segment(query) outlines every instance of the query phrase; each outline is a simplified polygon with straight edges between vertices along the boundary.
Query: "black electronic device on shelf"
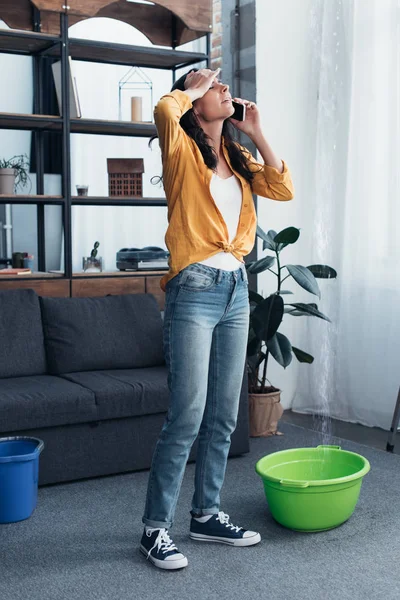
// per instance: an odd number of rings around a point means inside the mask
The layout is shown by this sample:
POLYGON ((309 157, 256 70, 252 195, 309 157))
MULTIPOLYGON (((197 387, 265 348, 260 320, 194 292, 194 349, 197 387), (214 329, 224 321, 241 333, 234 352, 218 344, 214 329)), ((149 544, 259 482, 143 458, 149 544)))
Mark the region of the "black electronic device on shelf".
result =
POLYGON ((161 270, 169 268, 168 263, 169 252, 159 247, 153 246, 149 246, 142 248, 123 248, 117 252, 116 259, 116 265, 118 269, 122 271, 131 270, 161 270))

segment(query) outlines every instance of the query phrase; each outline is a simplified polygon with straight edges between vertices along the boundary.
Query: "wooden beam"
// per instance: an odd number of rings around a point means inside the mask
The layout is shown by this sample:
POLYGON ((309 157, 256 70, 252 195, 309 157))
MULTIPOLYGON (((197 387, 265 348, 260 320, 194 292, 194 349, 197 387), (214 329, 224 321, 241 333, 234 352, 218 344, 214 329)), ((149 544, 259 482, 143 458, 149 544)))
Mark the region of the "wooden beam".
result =
POLYGON ((32 3, 28 0, 1 0, 0 18, 11 28, 28 30, 33 31, 32 10, 32 3))
MULTIPOLYGON (((170 41, 171 27, 170 23, 172 13, 176 16, 178 20, 182 22, 181 31, 181 43, 195 39, 201 35, 212 31, 212 0, 154 0, 154 5, 135 4, 126 0, 68 0, 68 13, 71 17, 71 22, 76 22, 72 17, 86 18, 93 17, 111 17, 129 23, 141 31, 154 43, 160 44, 151 38, 165 37, 165 32, 170 41), (198 34, 194 37, 186 32, 182 35, 185 28, 198 34)), ((64 12, 65 0, 32 0, 33 4, 42 12, 57 13, 64 12)))
MULTIPOLYGON (((126 0, 68 0, 69 26, 87 18, 96 17, 107 17, 126 22, 140 31, 155 45, 172 46, 172 16, 176 16, 177 45, 180 45, 196 39, 212 31, 212 0, 158 0, 152 5, 135 4, 126 0)), ((64 12, 65 0, 9 0, 2 0, 0 16, 11 28, 33 30, 32 14, 33 4, 41 11, 42 33, 60 35, 60 12, 64 12)))
MULTIPOLYGON (((152 44, 172 47, 172 12, 163 6, 135 5, 124 0, 109 3, 98 11, 93 17, 110 18, 124 22, 137 29, 147 37, 152 44)), ((196 29, 189 28, 181 18, 177 15, 177 41, 179 45, 195 40, 211 31, 212 12, 210 0, 202 0, 204 7, 204 14, 209 14, 209 20, 203 20, 195 24, 192 18, 190 22, 196 25, 196 29)), ((42 21, 42 32, 59 36, 59 13, 46 11, 41 13, 42 21)), ((72 25, 89 17, 77 13, 69 12, 69 24, 72 25)))

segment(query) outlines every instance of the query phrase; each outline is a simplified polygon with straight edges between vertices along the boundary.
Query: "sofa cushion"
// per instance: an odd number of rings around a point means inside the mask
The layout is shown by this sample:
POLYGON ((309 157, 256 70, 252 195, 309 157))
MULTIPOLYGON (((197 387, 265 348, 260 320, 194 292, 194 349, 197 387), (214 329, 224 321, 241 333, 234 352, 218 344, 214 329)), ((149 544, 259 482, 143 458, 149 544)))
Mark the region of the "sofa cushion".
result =
POLYGON ((22 289, 18 290, 0 291, 0 378, 19 377, 46 373, 46 360, 40 307, 38 295, 32 289, 22 289))
POLYGON ((63 374, 62 377, 89 389, 95 394, 99 420, 152 414, 167 411, 169 401, 168 378, 167 366, 121 370, 111 370, 63 374))
POLYGON ((4 379, 0 383, 0 432, 73 424, 97 420, 97 410, 94 392, 62 378, 48 375, 33 376, 4 379))
POLYGON ((124 369, 155 366, 164 364, 162 337, 162 321, 160 311, 155 297, 150 294, 128 294, 100 297, 74 298, 53 298, 41 297, 43 325, 49 372, 53 374, 112 369, 124 369))

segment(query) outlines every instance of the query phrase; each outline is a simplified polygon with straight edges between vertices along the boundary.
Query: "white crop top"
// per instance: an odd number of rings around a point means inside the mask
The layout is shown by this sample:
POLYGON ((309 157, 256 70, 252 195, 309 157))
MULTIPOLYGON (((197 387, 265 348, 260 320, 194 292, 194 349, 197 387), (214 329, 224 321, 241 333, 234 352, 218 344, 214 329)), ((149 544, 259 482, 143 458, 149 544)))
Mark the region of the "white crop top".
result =
MULTIPOLYGON (((242 201, 242 188, 239 180, 233 173, 231 177, 224 179, 213 173, 210 183, 210 191, 213 198, 226 223, 229 235, 229 243, 233 240, 236 235, 240 216, 242 201)), ((198 262, 216 268, 231 271, 238 269, 242 263, 229 252, 222 251, 204 260, 198 262)))

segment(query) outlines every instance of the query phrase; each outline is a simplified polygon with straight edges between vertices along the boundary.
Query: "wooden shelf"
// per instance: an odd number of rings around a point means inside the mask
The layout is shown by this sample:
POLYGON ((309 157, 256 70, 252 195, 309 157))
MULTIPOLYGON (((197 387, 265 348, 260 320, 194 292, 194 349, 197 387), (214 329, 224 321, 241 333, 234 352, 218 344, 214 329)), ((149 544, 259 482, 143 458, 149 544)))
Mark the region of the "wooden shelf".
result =
MULTIPOLYGON (((99 63, 165 69, 180 68, 208 60, 206 54, 161 48, 136 46, 73 38, 69 38, 69 53, 72 59, 99 63)), ((30 56, 43 52, 48 56, 55 58, 60 58, 60 37, 36 32, 10 29, 12 30, 0 30, 0 53, 16 54, 30 56)))
POLYGON ((76 272, 72 274, 73 278, 98 277, 116 277, 136 276, 140 277, 152 275, 163 275, 168 272, 168 268, 164 270, 135 271, 121 271, 117 270, 113 271, 93 272, 92 273, 84 272, 76 272))
POLYGON ((16 281, 14 280, 29 279, 56 278, 60 278, 64 277, 64 274, 51 273, 45 272, 34 272, 32 273, 16 275, 0 274, 0 280, 10 280, 16 281))
MULTIPOLYGON (((207 60, 207 56, 202 53, 179 51, 160 48, 135 46, 69 38, 69 52, 72 59, 99 63, 165 69, 179 68, 202 62, 207 60)), ((60 51, 59 47, 53 47, 55 48, 47 53, 51 56, 58 56, 60 51)))
MULTIPOLYGON (((150 198, 114 197, 102 196, 98 197, 94 196, 72 196, 71 200, 71 204, 75 206, 86 206, 90 205, 95 206, 129 206, 158 207, 163 206, 167 207, 167 203, 166 198, 150 198)), ((52 195, 20 195, 18 194, 9 196, 0 194, 0 204, 32 204, 36 205, 41 204, 64 205, 64 199, 62 196, 52 195)))
POLYGON ((0 204, 50 204, 61 205, 65 202, 62 196, 38 195, 20 195, 18 194, 9 196, 0 194, 0 204))
POLYGON ((25 55, 33 55, 58 45, 61 41, 59 37, 51 35, 28 31, 16 30, 9 29, 11 30, 0 30, 0 53, 7 53, 25 55))
POLYGON ((74 196, 72 198, 72 205, 81 205, 88 206, 86 205, 101 206, 152 206, 156 207, 163 206, 167 206, 166 198, 131 198, 119 196, 120 197, 108 197, 74 196))
MULTIPOLYGON (((129 121, 114 121, 94 119, 82 119, 70 119, 70 126, 71 133, 82 133, 102 135, 132 136, 137 137, 150 137, 156 134, 156 126, 152 123, 137 123, 129 121)), ((57 131, 61 132, 62 126, 62 118, 58 116, 26 114, 0 113, 0 129, 44 130, 57 131)))
POLYGON ((0 129, 45 130, 61 130, 62 122, 61 117, 46 115, 22 114, 4 113, 0 113, 0 129))
POLYGON ((71 133, 81 133, 103 135, 134 136, 137 137, 150 137, 157 134, 155 125, 152 123, 136 123, 128 121, 112 121, 93 119, 71 119, 71 133))

